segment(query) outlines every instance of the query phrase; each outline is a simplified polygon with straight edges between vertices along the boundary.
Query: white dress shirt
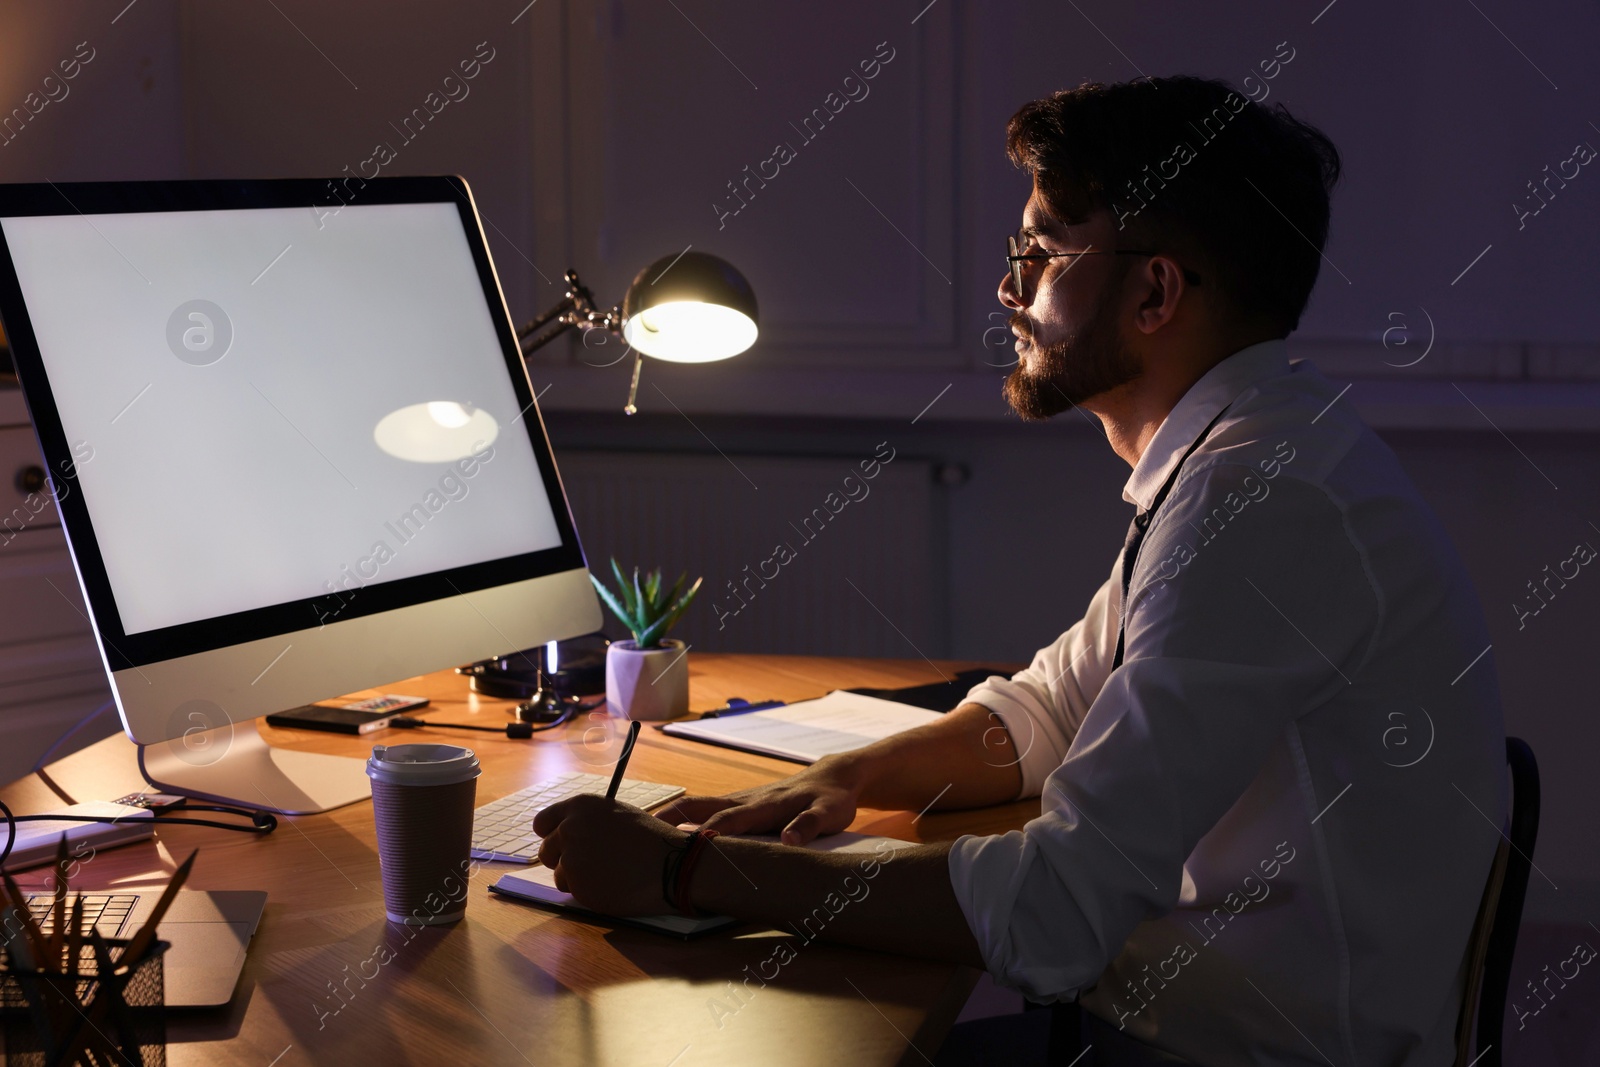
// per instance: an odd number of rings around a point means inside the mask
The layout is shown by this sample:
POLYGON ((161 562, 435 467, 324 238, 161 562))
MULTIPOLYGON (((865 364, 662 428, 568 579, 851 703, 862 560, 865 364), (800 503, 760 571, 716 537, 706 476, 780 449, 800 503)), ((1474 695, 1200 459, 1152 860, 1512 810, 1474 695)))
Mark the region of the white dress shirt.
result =
POLYGON ((1123 497, 1144 511, 1189 446, 1219 411, 1228 410, 1189 460, 1154 518, 1132 571, 1123 666, 1111 672, 1122 602, 1119 560, 1080 620, 1016 675, 979 684, 967 697, 999 715, 1020 754, 1022 797, 1041 795, 1041 813, 1018 832, 958 838, 948 858, 952 884, 993 977, 1039 1001, 1072 999, 1141 1041, 1203 1064, 1435 1065, 1452 1062, 1468 941, 1504 820, 1506 771, 1497 678, 1481 605, 1453 545, 1392 454, 1317 370, 1274 340, 1238 351, 1201 376, 1164 420, 1128 480, 1123 497))

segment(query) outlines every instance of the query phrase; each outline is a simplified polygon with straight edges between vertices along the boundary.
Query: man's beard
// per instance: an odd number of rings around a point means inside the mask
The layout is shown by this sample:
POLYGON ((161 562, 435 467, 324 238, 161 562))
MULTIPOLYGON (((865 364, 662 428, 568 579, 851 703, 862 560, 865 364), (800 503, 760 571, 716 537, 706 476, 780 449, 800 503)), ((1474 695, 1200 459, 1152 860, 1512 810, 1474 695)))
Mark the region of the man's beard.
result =
MULTIPOLYGON (((1087 324, 1070 336, 1050 346, 1030 345, 1029 360, 1020 362, 1004 381, 1004 396, 1012 408, 1025 420, 1044 420, 1137 378, 1142 369, 1131 353, 1120 343, 1115 312, 1122 291, 1122 273, 1108 281, 1087 324)), ((1032 340, 1024 313, 1018 310, 1010 319, 1010 325, 1032 340)))

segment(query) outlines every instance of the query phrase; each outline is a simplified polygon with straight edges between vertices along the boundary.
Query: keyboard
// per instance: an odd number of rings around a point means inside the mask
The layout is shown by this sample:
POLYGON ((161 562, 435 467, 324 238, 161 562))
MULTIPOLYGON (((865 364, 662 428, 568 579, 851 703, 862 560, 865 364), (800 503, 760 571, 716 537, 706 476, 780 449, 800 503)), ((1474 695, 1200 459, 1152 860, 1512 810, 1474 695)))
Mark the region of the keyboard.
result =
MULTIPOLYGON (((609 787, 609 776, 570 772, 537 784, 477 808, 475 812, 471 856, 481 860, 527 864, 535 863, 542 839, 532 831, 532 819, 539 810, 559 801, 581 794, 604 795, 609 787)), ((624 779, 619 785, 617 799, 646 811, 685 794, 684 787, 624 779)))
MULTIPOLYGON (((82 894, 84 931, 93 928, 104 938, 116 938, 140 899, 136 894, 114 894, 86 892, 82 894)), ((42 932, 49 936, 54 930, 53 911, 54 895, 34 893, 28 896, 29 909, 42 932)), ((75 893, 69 893, 65 902, 65 917, 69 924, 75 893)))

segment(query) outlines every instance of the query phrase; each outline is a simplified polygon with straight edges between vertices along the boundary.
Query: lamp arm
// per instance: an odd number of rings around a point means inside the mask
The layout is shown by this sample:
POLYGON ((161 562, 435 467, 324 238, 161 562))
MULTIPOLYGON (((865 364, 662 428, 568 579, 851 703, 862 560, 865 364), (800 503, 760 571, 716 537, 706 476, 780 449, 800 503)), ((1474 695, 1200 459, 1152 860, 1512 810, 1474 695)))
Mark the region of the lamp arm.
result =
MULTIPOLYGON (((591 292, 580 280, 576 271, 569 269, 565 275, 567 289, 561 301, 520 328, 515 335, 523 358, 575 327, 586 332, 596 329, 604 330, 622 340, 622 313, 620 305, 603 312, 595 303, 591 292)), ((642 365, 643 352, 635 350, 635 357, 625 414, 632 415, 636 412, 636 398, 642 365)))
POLYGON ((527 339, 541 328, 573 309, 574 301, 570 294, 554 306, 536 317, 518 329, 516 336, 525 353, 534 350, 544 343, 548 343, 548 339, 532 346, 527 344, 527 339))
POLYGON ((571 328, 576 327, 586 332, 592 329, 602 329, 620 337, 622 320, 620 307, 614 307, 607 311, 601 311, 588 288, 582 284, 575 270, 567 270, 565 277, 567 289, 561 301, 517 330, 517 340, 524 356, 547 344, 571 328), (557 325, 537 333, 552 323, 557 325))
MULTIPOLYGON (((524 357, 549 343, 572 328, 574 324, 564 319, 535 336, 532 331, 538 328, 531 323, 519 337, 519 343, 524 357)), ((544 322, 549 322, 550 318, 542 316, 544 322)))

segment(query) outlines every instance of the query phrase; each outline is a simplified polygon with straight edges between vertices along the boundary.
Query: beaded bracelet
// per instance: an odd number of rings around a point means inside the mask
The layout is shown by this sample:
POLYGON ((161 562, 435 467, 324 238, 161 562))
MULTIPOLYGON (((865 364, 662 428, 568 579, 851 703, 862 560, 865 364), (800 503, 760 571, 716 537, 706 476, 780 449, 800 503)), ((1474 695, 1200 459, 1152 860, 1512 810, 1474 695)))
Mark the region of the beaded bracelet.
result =
POLYGON ((699 917, 689 898, 689 885, 695 865, 707 842, 719 833, 715 830, 697 830, 688 834, 683 847, 673 850, 664 862, 663 875, 663 896, 672 907, 681 914, 690 917, 699 917))
POLYGON ((681 846, 670 848, 663 862, 662 883, 662 897, 667 906, 675 909, 674 894, 677 872, 694 838, 694 833, 687 833, 683 839, 681 846))

